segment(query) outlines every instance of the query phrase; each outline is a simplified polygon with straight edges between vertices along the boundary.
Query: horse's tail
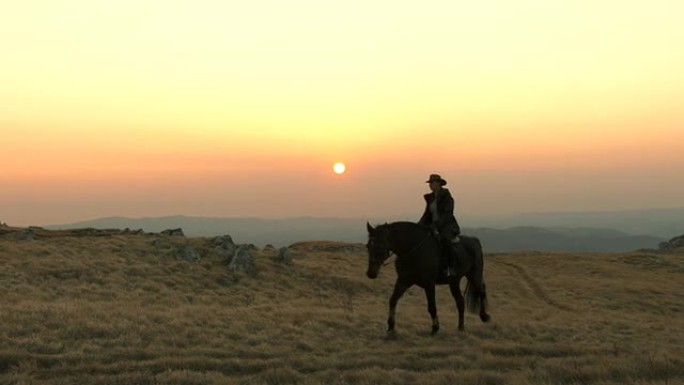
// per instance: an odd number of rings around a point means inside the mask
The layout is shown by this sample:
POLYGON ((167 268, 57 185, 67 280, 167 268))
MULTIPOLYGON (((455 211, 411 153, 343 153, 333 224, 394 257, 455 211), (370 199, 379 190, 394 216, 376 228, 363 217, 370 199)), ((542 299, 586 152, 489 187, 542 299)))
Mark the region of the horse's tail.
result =
POLYGON ((466 288, 466 305, 469 312, 474 313, 479 313, 480 317, 483 322, 489 322, 490 317, 486 310, 488 308, 488 304, 486 290, 486 286, 483 281, 479 286, 475 283, 468 281, 466 288))
POLYGON ((473 254, 474 258, 473 270, 468 275, 468 281, 465 292, 467 310, 472 313, 479 313, 480 317, 483 322, 487 322, 491 319, 486 310, 488 308, 486 288, 483 275, 484 265, 483 253, 481 244, 479 240, 475 238, 470 252, 473 254))

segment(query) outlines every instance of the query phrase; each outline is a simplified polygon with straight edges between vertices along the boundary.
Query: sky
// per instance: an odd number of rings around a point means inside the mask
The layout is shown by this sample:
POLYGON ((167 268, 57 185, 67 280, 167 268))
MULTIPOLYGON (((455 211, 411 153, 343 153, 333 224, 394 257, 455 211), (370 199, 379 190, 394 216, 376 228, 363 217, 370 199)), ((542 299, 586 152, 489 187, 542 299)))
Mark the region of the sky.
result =
POLYGON ((429 173, 441 173, 456 200, 456 216, 466 218, 528 212, 684 207, 684 176, 684 3, 678 0, 622 1, 607 0, 361 1, 290 0, 286 1, 28 0, 0 2, 0 221, 13 225, 50 225, 111 216, 141 217, 169 215, 276 217, 307 216, 419 218, 429 173), (337 160, 346 163, 347 171, 339 176, 331 170, 337 160))

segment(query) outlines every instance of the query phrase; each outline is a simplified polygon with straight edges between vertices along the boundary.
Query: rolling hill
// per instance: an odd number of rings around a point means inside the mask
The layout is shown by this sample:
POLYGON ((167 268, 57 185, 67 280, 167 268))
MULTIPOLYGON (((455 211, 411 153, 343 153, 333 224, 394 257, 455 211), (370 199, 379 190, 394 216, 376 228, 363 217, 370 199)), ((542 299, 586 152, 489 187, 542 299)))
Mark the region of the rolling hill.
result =
POLYGON ((455 383, 505 385, 568 384, 672 384, 684 382, 684 253, 558 253, 522 252, 485 255, 485 273, 493 322, 482 324, 476 315, 466 315, 465 332, 457 332, 455 305, 446 288, 437 288, 437 299, 442 331, 433 337, 422 291, 412 287, 399 303, 396 335, 385 335, 387 303, 395 275, 391 266, 384 267, 377 281, 365 278, 367 256, 359 245, 333 242, 298 242, 288 249, 295 258, 289 263, 279 262, 276 248, 250 249, 257 271, 251 275, 229 270, 226 257, 216 252, 214 239, 199 237, 175 237, 156 234, 77 233, 37 230, 35 239, 16 237, 18 231, 8 230, 0 236, 0 384, 152 384, 156 385, 265 384, 410 384, 443 385, 455 383), (179 257, 178 250, 189 247, 201 256, 192 262, 179 257))
MULTIPOLYGON (((157 232, 172 228, 182 228, 187 236, 212 236, 227 234, 242 242, 263 246, 267 244, 286 246, 299 241, 326 240, 348 242, 365 242, 366 236, 365 219, 353 218, 316 218, 312 217, 273 219, 249 218, 225 218, 170 216, 170 217, 136 218, 113 217, 48 227, 54 229, 69 229, 89 227, 104 229, 109 228, 118 228, 142 229, 148 232, 157 232)), ((486 250, 492 252, 535 250, 572 252, 579 251, 627 251, 648 248, 655 248, 665 239, 660 237, 633 235, 611 229, 589 228, 564 228, 515 227, 506 229, 482 228, 464 228, 464 234, 472 235, 480 238, 486 250)))

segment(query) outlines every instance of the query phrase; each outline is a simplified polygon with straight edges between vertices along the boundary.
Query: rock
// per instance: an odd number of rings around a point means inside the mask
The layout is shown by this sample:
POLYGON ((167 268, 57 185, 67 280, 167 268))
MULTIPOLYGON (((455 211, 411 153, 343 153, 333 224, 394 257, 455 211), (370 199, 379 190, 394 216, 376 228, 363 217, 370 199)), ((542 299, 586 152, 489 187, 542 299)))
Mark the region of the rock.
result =
POLYGON ((284 264, 292 264, 292 260, 293 258, 292 254, 289 249, 289 248, 285 247, 281 247, 279 250, 276 260, 277 261, 284 264))
POLYGON ((196 262, 201 259, 201 255, 194 247, 186 245, 187 246, 183 246, 177 250, 176 254, 178 258, 191 262, 196 262))
POLYGON ((256 269, 254 259, 250 253, 248 247, 244 246, 240 246, 236 251, 228 265, 228 270, 242 272, 249 275, 253 275, 256 273, 256 269))
POLYGON ((214 248, 214 250, 218 256, 219 255, 223 260, 229 262, 232 257, 234 256, 236 249, 236 247, 230 248, 225 248, 218 246, 214 248))
POLYGON ((211 241, 213 246, 219 246, 230 245, 235 246, 235 244, 231 236, 226 234, 226 235, 214 237, 211 241))
POLYGON ((264 250, 275 250, 275 247, 271 244, 267 244, 266 246, 265 244, 264 250))
POLYGON ((35 240, 36 236, 36 235, 32 228, 28 228, 24 230, 19 234, 19 239, 22 240, 35 240))
POLYGON ((236 251, 237 247, 234 243, 230 235, 224 235, 212 239, 211 243, 214 247, 215 252, 226 260, 228 261, 232 258, 236 251))
POLYGON ((662 250, 674 250, 680 248, 684 248, 684 235, 683 235, 672 238, 668 241, 659 243, 659 248, 662 250))
POLYGON ((175 229, 168 229, 161 232, 161 234, 169 236, 176 236, 185 237, 182 228, 179 228, 175 229))
POLYGON ((669 244, 671 248, 677 248, 684 247, 684 235, 673 238, 669 242, 669 244))

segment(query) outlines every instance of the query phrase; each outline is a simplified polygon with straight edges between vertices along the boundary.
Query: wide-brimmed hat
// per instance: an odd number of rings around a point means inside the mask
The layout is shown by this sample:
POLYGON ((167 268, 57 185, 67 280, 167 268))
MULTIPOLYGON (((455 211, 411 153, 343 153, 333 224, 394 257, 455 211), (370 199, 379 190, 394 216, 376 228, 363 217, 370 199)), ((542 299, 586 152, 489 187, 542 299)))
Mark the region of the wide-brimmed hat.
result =
POLYGON ((436 174, 431 174, 429 178, 426 182, 426 183, 430 183, 434 181, 438 181, 439 182, 441 186, 443 186, 447 184, 447 181, 443 179, 440 175, 436 174))

